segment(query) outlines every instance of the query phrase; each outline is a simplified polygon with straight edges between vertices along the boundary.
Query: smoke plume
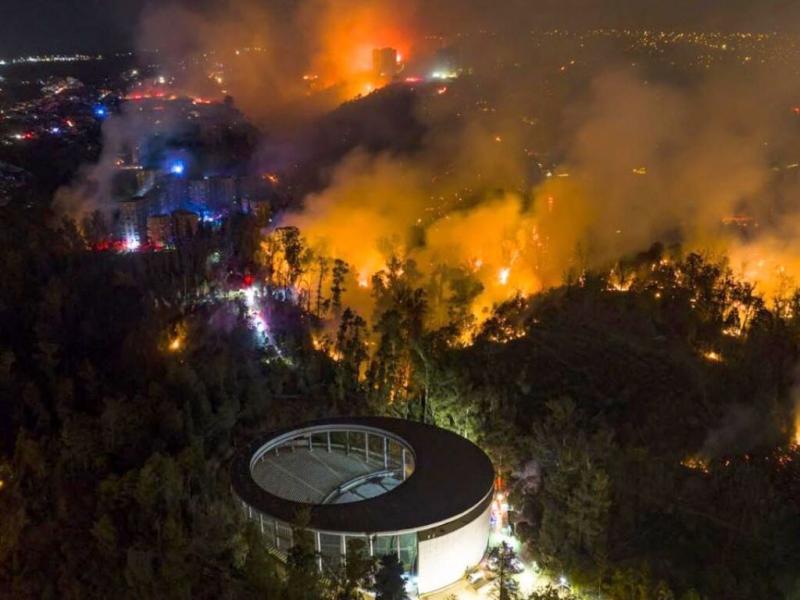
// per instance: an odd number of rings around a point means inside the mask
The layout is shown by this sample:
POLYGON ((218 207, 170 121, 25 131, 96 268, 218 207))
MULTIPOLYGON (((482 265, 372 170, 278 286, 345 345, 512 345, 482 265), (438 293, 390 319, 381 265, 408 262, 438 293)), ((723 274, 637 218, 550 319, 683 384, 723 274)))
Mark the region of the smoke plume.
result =
POLYGON ((610 65, 592 74, 586 90, 560 109, 557 148, 560 158, 547 178, 530 177, 531 147, 537 143, 536 134, 526 131, 526 116, 537 103, 538 87, 509 92, 510 85, 525 85, 525 81, 498 82, 477 72, 468 85, 478 88, 491 113, 468 111, 469 104, 452 105, 445 97, 438 108, 430 99, 420 102, 420 118, 427 122, 429 134, 421 150, 412 156, 365 156, 360 150, 342 161, 327 189, 306 199, 306 210, 286 221, 299 226, 313 244, 320 245, 352 264, 363 280, 385 261, 386 239, 395 253, 413 258, 424 273, 443 265, 472 272, 484 288, 476 302, 476 314, 517 292, 525 294, 562 282, 565 273, 585 268, 606 268, 621 256, 647 248, 655 241, 679 241, 689 250, 728 256, 734 271, 758 283, 757 291, 773 295, 800 275, 795 233, 799 210, 790 200, 799 192, 792 147, 797 116, 792 112, 794 77, 776 78, 770 70, 721 71, 688 84, 650 79, 633 69, 610 65), (748 235, 730 221, 746 216, 748 235), (444 116, 454 112, 464 113, 456 126, 444 116))

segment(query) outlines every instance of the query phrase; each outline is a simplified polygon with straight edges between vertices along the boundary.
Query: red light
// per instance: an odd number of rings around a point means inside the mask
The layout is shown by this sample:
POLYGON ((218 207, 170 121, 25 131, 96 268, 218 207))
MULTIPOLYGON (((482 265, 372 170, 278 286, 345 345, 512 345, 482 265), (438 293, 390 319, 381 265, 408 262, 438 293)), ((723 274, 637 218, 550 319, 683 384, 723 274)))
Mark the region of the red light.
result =
POLYGON ((243 282, 246 287, 250 287, 253 284, 254 280, 252 276, 253 275, 248 274, 243 277, 243 282))

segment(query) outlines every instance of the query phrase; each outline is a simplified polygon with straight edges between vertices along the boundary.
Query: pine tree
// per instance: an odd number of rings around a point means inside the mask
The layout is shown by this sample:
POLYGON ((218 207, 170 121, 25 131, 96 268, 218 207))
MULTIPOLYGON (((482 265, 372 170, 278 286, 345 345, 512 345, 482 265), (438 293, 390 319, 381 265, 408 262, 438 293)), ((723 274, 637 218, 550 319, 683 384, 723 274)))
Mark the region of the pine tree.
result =
POLYGON ((506 542, 502 542, 501 545, 492 549, 489 554, 489 570, 495 576, 494 591, 494 597, 498 600, 514 600, 519 598, 519 586, 517 580, 513 577, 522 571, 515 552, 506 542))

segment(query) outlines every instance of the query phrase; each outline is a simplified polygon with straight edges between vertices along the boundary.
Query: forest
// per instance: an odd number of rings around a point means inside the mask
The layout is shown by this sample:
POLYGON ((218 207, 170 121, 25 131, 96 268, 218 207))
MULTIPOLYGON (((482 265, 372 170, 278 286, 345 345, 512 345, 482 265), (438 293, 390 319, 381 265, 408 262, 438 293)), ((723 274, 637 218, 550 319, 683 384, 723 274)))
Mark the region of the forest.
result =
POLYGON ((567 576, 581 597, 667 600, 800 598, 800 449, 795 440, 796 371, 800 350, 800 294, 787 285, 785 295, 769 303, 722 262, 657 244, 602 271, 571 274, 562 286, 500 304, 481 322, 469 312, 476 285, 465 273, 443 273, 436 288, 406 259, 393 255, 370 282, 371 312, 347 305, 347 289, 356 283, 350 266, 335 257, 315 256, 295 229, 276 230, 265 238, 253 217, 236 216, 218 230, 204 230, 172 251, 122 254, 92 251, 75 223, 58 220, 45 209, 3 207, 0 216, 0 598, 353 598, 368 579, 380 598, 402 598, 396 564, 353 561, 341 572, 316 575, 314 557, 298 518, 298 542, 285 566, 275 561, 233 502, 226 470, 235 450, 259 432, 312 418, 339 415, 388 414, 430 422, 467 436, 486 450, 511 491, 516 531, 524 542, 524 555, 555 576, 567 576), (270 290, 293 290, 268 296, 270 344, 263 348, 250 330, 245 303, 228 292, 250 278, 270 290))

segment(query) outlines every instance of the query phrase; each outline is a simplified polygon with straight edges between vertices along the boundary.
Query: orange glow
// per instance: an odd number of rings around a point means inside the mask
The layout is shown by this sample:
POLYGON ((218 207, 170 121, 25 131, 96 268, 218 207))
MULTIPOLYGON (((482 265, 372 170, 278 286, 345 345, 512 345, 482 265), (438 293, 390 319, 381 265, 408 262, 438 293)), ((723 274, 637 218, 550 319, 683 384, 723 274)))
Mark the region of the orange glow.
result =
POLYGON ((168 351, 174 353, 181 351, 185 347, 186 337, 186 326, 183 324, 179 324, 174 329, 168 340, 167 347, 168 351))
MULTIPOLYGON (((400 4, 393 4, 356 1, 345 10, 337 3, 329 3, 322 10, 322 14, 309 15, 309 19, 315 19, 318 30, 320 49, 313 58, 311 72, 319 74, 323 87, 338 86, 343 87, 343 97, 350 98, 359 95, 372 86, 367 93, 386 83, 375 80, 372 71, 372 51, 377 48, 390 47, 396 49, 398 63, 410 55, 412 38, 411 7, 400 4)), ((315 13, 320 7, 315 4, 315 13)))
POLYGON ((702 457, 698 456, 690 456, 680 462, 684 467, 707 474, 710 472, 708 461, 702 457))
POLYGON ((794 428, 792 440, 792 445, 800 449, 800 407, 797 407, 795 413, 794 424, 794 428))
POLYGON ((498 280, 501 285, 507 285, 508 283, 511 270, 507 267, 500 269, 498 276, 498 280))

